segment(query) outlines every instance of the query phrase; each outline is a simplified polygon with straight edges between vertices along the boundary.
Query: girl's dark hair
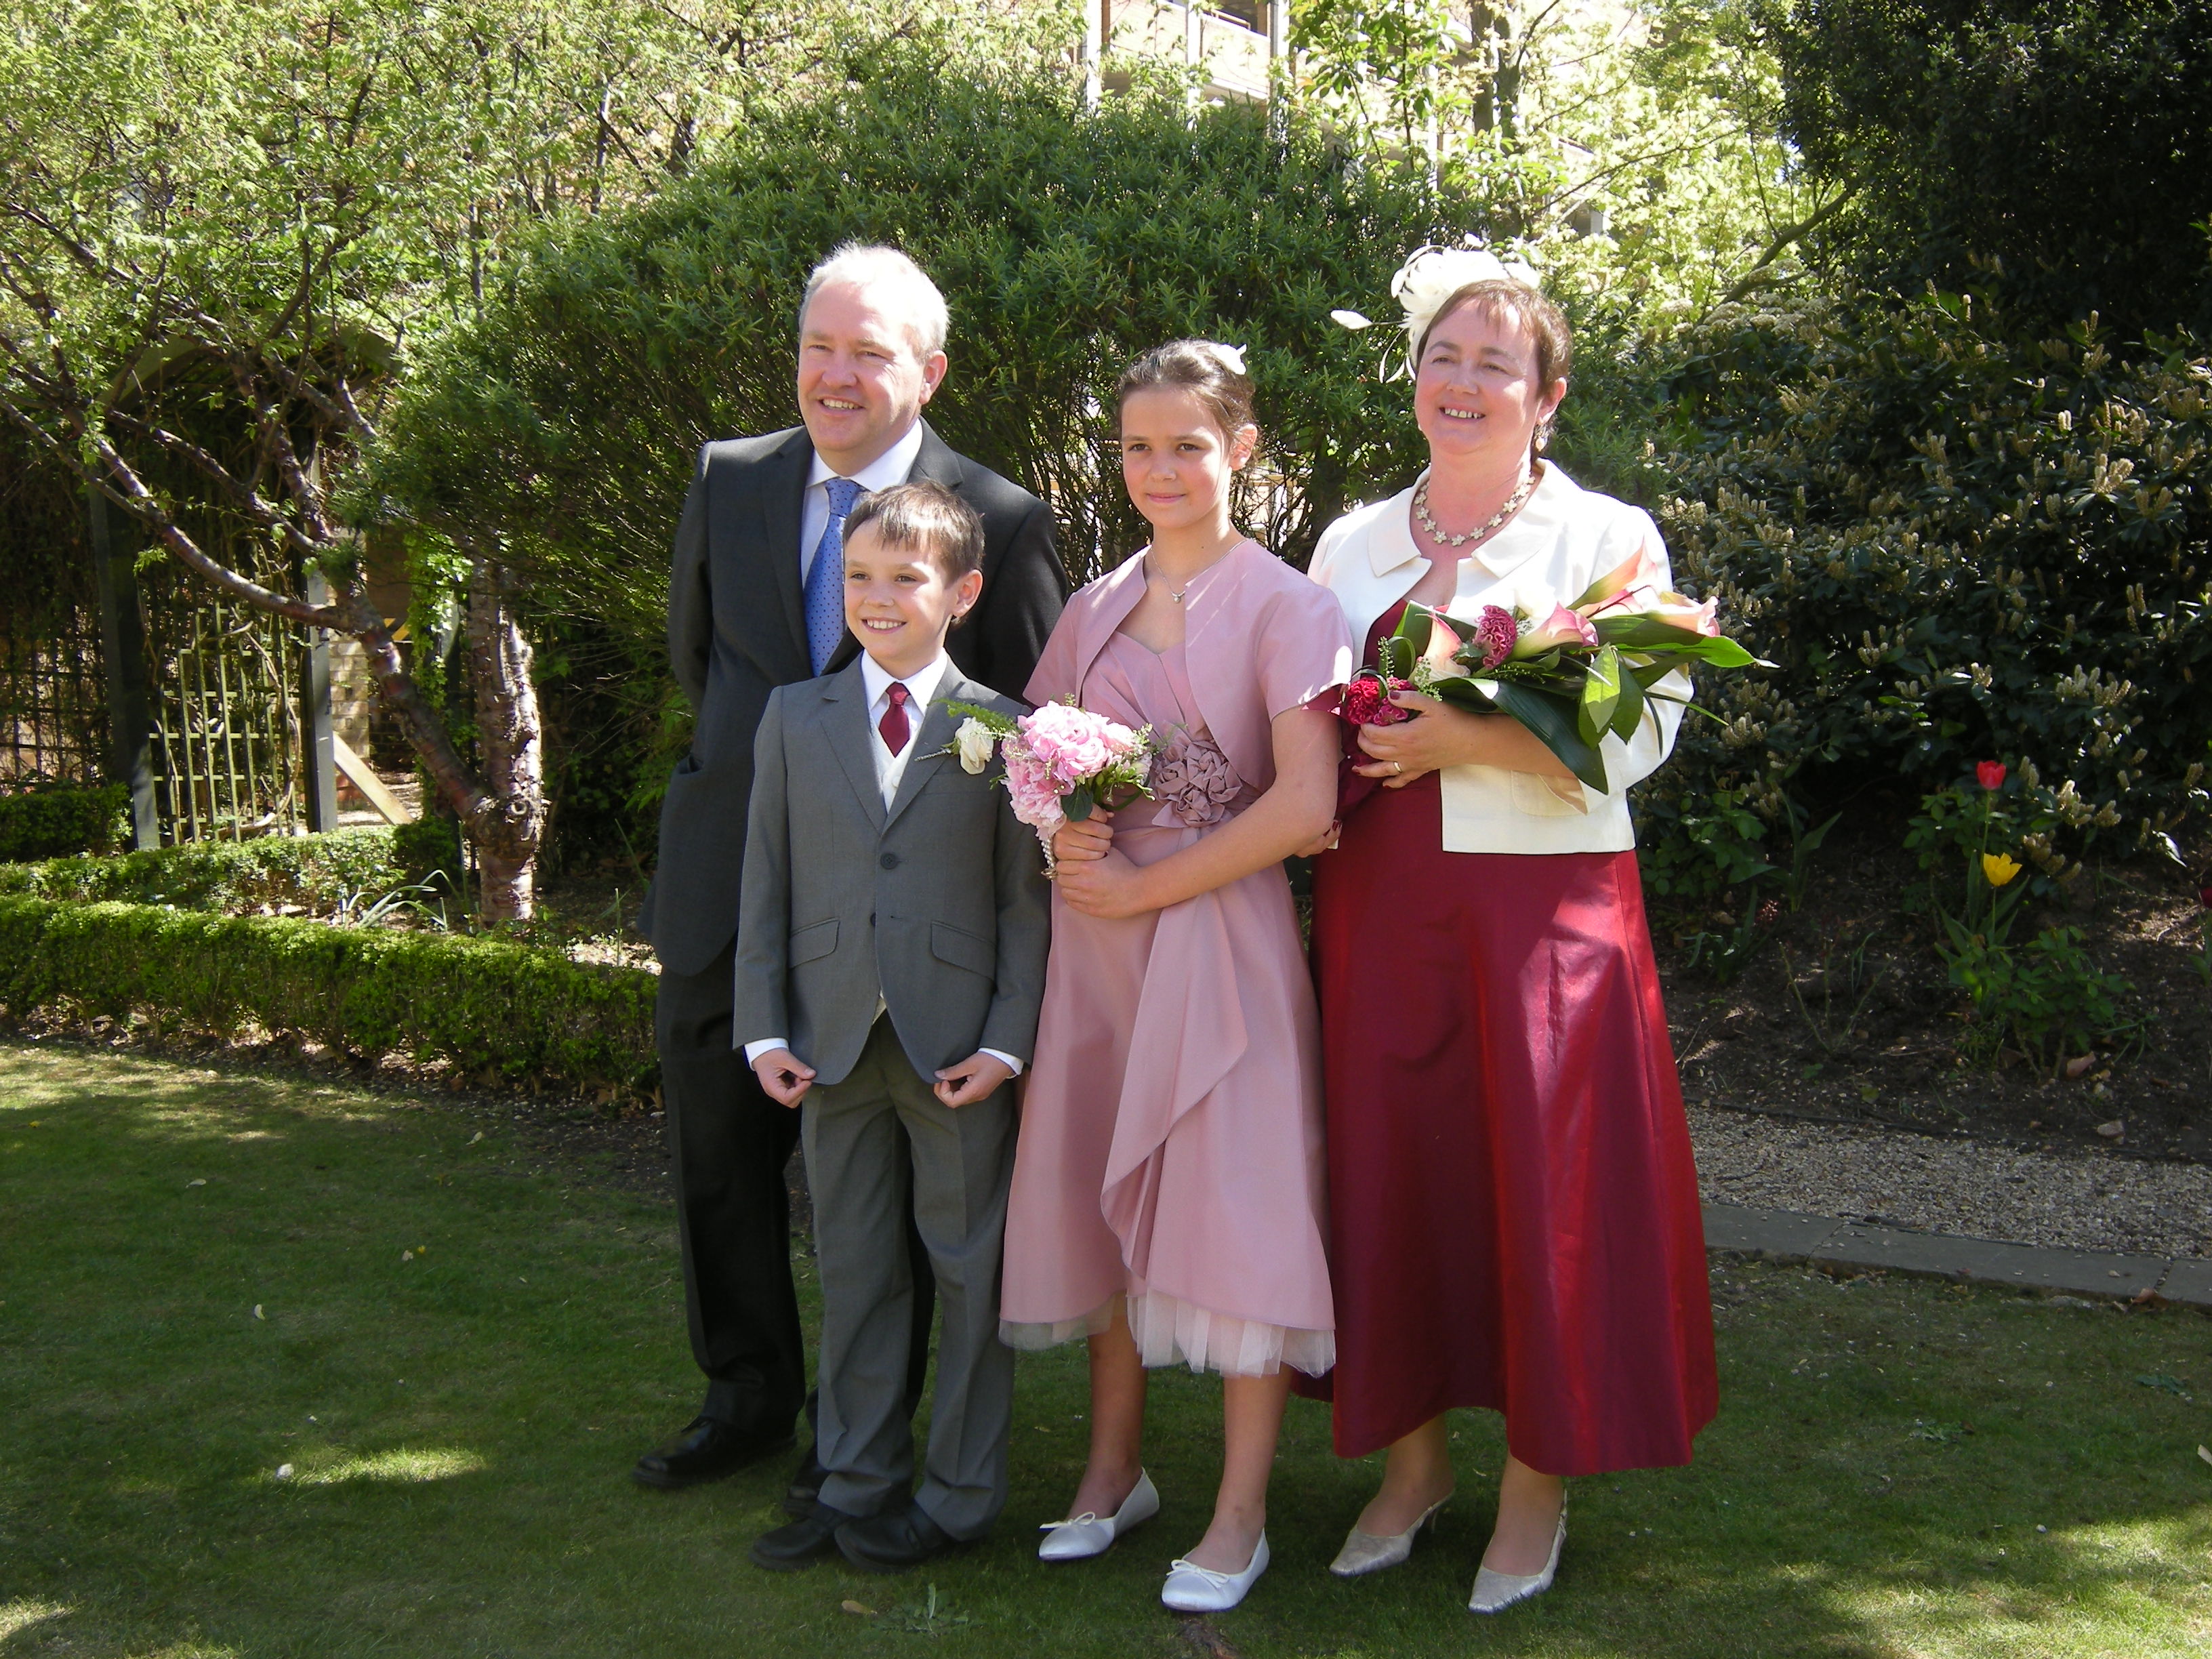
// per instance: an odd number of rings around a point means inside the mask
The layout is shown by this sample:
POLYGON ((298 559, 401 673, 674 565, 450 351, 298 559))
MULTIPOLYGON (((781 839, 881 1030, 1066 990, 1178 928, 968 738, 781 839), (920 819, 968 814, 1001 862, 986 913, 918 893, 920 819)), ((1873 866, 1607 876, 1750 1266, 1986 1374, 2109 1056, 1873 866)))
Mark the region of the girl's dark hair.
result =
POLYGON ((1189 391, 1204 404, 1226 436, 1232 436, 1239 428, 1253 422, 1254 386, 1231 349, 1207 339, 1182 339, 1152 348, 1138 357, 1121 373, 1116 390, 1117 410, 1133 393, 1160 387, 1189 391))
POLYGON ((1416 369, 1437 325, 1461 309, 1472 309, 1490 319, 1505 320, 1524 331, 1534 346, 1539 381, 1547 388, 1569 374, 1572 352, 1571 330, 1565 315, 1553 301, 1528 284, 1509 279, 1488 279, 1465 285, 1450 295, 1434 314, 1422 333, 1413 357, 1416 369))

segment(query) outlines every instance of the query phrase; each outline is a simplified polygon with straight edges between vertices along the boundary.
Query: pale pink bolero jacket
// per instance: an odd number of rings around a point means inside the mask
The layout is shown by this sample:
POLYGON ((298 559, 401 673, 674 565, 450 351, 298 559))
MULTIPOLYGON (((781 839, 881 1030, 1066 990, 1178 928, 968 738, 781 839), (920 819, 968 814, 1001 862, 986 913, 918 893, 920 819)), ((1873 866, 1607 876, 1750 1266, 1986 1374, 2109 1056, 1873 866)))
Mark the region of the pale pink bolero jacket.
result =
MULTIPOLYGON (((1610 792, 1601 794, 1577 782, 1481 765, 1451 766, 1440 772, 1443 851, 1540 854, 1632 850, 1635 842, 1626 791, 1656 769, 1671 750, 1683 712, 1680 704, 1655 700, 1634 737, 1626 742, 1609 734, 1601 742, 1610 792)), ((1541 613, 1578 595, 1591 582, 1644 547, 1666 571, 1666 552, 1656 526, 1644 511, 1579 487, 1548 461, 1541 481, 1516 519, 1461 565, 1458 589, 1444 609, 1448 617, 1472 620, 1486 604, 1541 613)), ((1345 514, 1323 532, 1310 564, 1310 574, 1334 594, 1346 614, 1356 650, 1363 648, 1370 628, 1413 587, 1431 567, 1410 531, 1412 489, 1345 514)), ((1673 698, 1690 696, 1688 677, 1677 672, 1655 688, 1673 698)))

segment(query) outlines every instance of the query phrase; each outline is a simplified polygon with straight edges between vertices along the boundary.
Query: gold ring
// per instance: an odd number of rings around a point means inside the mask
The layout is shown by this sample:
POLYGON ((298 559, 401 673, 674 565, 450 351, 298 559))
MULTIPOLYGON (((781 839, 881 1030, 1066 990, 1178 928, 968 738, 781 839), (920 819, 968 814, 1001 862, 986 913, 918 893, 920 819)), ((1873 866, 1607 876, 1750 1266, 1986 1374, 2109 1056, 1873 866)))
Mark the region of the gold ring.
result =
POLYGON ((1394 761, 1394 775, 1402 775, 1403 771, 1403 765, 1401 761, 1394 761))

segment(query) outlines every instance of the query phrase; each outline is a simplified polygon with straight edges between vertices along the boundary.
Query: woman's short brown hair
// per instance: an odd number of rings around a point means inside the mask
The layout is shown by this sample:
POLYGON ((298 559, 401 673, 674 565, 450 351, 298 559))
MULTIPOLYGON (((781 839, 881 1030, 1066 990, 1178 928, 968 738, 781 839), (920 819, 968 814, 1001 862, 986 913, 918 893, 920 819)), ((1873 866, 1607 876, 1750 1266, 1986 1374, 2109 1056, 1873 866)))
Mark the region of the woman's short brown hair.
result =
POLYGON ((1565 315, 1555 304, 1537 289, 1515 280, 1492 278, 1469 283, 1453 292, 1441 305, 1423 331, 1413 356, 1416 371, 1437 325, 1461 309, 1473 309, 1487 319, 1505 320, 1524 331, 1534 347, 1539 381, 1547 388, 1569 375, 1572 352, 1571 330, 1565 315))
POLYGON ((976 510, 946 486, 931 480, 914 480, 862 496, 846 520, 843 535, 847 544, 862 528, 872 526, 886 550, 919 554, 933 562, 949 584, 981 568, 985 547, 984 523, 976 510))

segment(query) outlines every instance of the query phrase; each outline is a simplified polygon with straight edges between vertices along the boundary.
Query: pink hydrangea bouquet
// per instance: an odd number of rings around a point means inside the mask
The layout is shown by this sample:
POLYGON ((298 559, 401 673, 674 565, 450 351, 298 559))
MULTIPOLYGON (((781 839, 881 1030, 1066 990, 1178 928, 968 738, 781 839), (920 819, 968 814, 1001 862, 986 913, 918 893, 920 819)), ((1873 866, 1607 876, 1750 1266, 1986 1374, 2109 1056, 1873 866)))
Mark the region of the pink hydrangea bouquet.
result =
POLYGON ((1146 794, 1156 745, 1150 726, 1134 730, 1076 706, 1072 699, 1044 704, 1026 716, 1012 718, 969 704, 952 703, 951 712, 964 717, 951 746, 966 770, 978 775, 987 767, 993 745, 997 745, 1004 762, 1003 777, 1017 819, 1036 830, 1051 868, 1053 836, 1064 822, 1086 820, 1094 811, 1113 811, 1146 794))
POLYGON ((1715 601, 1698 602, 1657 586, 1658 567, 1648 551, 1640 550, 1567 604, 1551 599, 1516 611, 1489 605, 1471 622, 1455 623, 1431 608, 1409 604, 1396 632, 1381 644, 1377 665, 1360 670, 1345 691, 1339 712, 1353 725, 1391 725, 1410 715, 1389 700, 1390 692, 1413 690, 1474 712, 1509 714, 1537 736, 1582 783, 1602 793, 1608 788, 1600 744, 1607 732, 1626 739, 1635 732, 1653 700, 1686 702, 1654 690, 1659 680, 1693 663, 1720 669, 1770 666, 1720 633, 1715 601))

